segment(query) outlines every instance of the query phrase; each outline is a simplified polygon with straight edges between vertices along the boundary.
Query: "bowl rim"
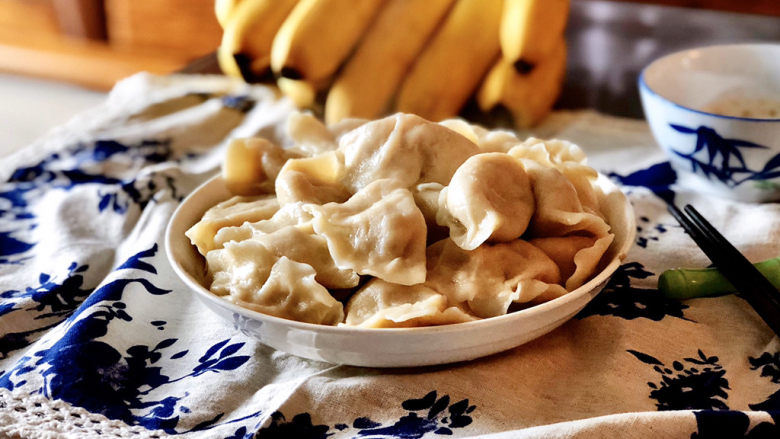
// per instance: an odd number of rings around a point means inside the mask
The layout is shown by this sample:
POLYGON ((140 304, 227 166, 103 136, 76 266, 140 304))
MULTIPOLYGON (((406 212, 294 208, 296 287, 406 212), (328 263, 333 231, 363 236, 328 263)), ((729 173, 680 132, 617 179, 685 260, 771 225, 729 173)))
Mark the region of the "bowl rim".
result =
POLYGON ((590 293, 609 280, 625 259, 628 252, 634 245, 636 233, 636 218, 630 201, 620 188, 606 176, 599 172, 597 184, 606 185, 607 193, 618 192, 624 201, 623 210, 626 214, 626 238, 620 247, 615 249, 614 257, 594 276, 584 284, 572 291, 549 301, 503 315, 466 322, 442 325, 405 328, 369 328, 340 325, 324 325, 297 321, 266 314, 243 307, 214 294, 187 273, 174 257, 173 250, 175 220, 190 200, 206 187, 222 177, 219 173, 208 178, 183 199, 174 211, 167 224, 164 237, 167 260, 179 279, 201 299, 205 299, 214 304, 251 319, 306 331, 331 334, 371 334, 380 337, 406 335, 421 335, 459 332, 477 326, 473 329, 486 329, 513 321, 543 313, 551 308, 556 308, 590 293))
POLYGON ((724 49, 737 49, 751 47, 771 47, 780 50, 780 43, 763 42, 759 43, 747 43, 717 44, 705 46, 698 46, 672 52, 655 59, 642 68, 637 80, 640 91, 645 91, 651 95, 678 108, 707 116, 728 120, 735 120, 753 122, 780 122, 780 117, 774 118, 761 118, 738 116, 732 116, 709 112, 702 110, 695 109, 677 102, 659 93, 650 87, 645 78, 647 71, 653 66, 670 58, 678 56, 693 51, 706 51, 724 49))

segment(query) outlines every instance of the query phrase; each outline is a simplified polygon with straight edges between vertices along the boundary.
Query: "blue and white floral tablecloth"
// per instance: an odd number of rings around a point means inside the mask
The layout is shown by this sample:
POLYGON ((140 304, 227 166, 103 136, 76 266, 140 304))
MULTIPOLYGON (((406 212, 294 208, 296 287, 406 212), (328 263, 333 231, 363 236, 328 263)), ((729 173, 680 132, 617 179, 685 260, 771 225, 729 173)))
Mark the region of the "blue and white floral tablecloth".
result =
POLYGON ((120 83, 101 106, 84 113, 1 163, 0 170, 0 436, 29 438, 152 437, 212 438, 495 437, 683 437, 687 438, 780 437, 780 349, 778 339, 738 295, 683 301, 665 299, 655 288, 658 274, 669 267, 704 267, 710 263, 665 210, 665 201, 692 202, 753 261, 780 254, 780 205, 750 205, 696 196, 675 186, 676 177, 642 121, 612 118, 587 111, 555 114, 534 134, 573 140, 589 154, 590 164, 622 185, 636 209, 638 229, 636 244, 605 290, 579 315, 552 333, 510 351, 467 363, 425 368, 384 370, 341 366, 300 359, 260 344, 211 314, 177 279, 165 259, 162 236, 170 215, 184 196, 218 169, 227 138, 262 134, 284 142, 284 122, 292 107, 265 88, 253 88, 219 77, 137 75, 120 83))

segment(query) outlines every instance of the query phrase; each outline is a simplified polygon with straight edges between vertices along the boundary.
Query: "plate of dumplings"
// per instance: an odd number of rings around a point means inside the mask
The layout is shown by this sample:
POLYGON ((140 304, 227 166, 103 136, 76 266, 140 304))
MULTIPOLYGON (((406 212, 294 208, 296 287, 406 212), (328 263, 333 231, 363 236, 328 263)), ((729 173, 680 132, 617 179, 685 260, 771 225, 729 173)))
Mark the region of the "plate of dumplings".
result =
POLYGON ((221 172, 201 185, 183 201, 170 219, 165 240, 170 263, 183 282, 203 303, 237 329, 278 350, 306 358, 340 364, 371 367, 411 367, 466 361, 507 350, 546 334, 569 320, 600 292, 632 246, 635 235, 634 211, 623 193, 610 180, 587 165, 584 152, 567 140, 520 139, 511 131, 485 129, 458 119, 433 122, 403 112, 373 121, 351 119, 328 127, 306 113, 293 113, 287 122, 287 140, 284 147, 265 137, 233 139, 226 148, 221 172))

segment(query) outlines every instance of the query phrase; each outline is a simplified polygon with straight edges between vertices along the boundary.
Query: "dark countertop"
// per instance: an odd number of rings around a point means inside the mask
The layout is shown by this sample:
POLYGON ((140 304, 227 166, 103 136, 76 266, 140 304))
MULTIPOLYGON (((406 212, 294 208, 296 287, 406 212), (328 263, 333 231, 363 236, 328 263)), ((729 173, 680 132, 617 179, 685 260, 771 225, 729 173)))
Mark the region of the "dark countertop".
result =
POLYGON ((567 72, 563 92, 556 107, 562 109, 591 108, 607 114, 637 118, 643 117, 636 81, 642 68, 658 57, 683 49, 724 43, 769 42, 780 43, 780 18, 774 17, 705 10, 597 0, 573 0, 566 35, 568 46, 567 72))

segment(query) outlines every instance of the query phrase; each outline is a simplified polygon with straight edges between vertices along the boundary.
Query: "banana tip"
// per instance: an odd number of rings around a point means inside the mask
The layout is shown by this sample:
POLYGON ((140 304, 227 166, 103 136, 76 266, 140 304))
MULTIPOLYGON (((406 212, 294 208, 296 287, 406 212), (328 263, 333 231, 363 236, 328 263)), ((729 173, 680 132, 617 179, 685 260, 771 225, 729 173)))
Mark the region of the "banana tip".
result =
POLYGON ((285 66, 280 69, 280 74, 282 77, 294 80, 299 80, 304 79, 303 74, 299 70, 293 67, 285 66))

